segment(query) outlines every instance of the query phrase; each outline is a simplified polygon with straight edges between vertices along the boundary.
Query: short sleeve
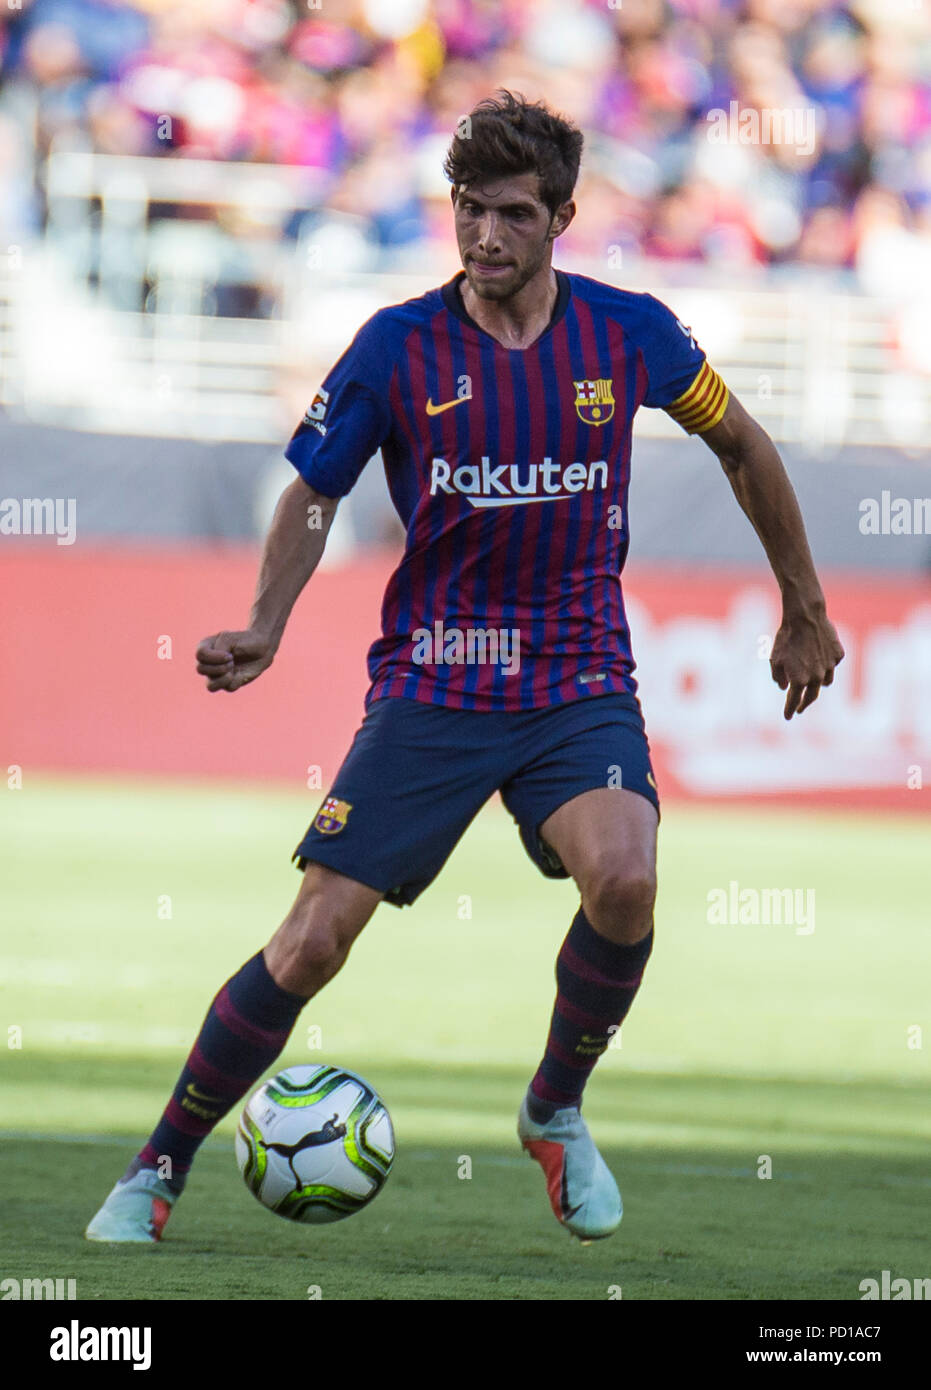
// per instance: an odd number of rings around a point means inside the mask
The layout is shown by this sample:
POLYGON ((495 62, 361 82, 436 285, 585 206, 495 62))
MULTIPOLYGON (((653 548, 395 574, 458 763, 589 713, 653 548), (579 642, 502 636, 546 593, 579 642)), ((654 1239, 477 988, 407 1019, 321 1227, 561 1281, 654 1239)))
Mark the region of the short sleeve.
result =
POLYGON ((350 346, 329 372, 285 450, 285 455, 308 485, 325 496, 342 497, 351 491, 367 462, 378 450, 390 433, 391 421, 385 375, 385 359, 376 325, 377 314, 361 328, 350 346))
POLYGON ((723 418, 729 399, 728 389, 720 377, 710 366, 691 332, 669 308, 651 296, 645 296, 650 305, 641 347, 649 383, 644 403, 647 407, 662 408, 689 433, 699 433, 712 428, 723 418))

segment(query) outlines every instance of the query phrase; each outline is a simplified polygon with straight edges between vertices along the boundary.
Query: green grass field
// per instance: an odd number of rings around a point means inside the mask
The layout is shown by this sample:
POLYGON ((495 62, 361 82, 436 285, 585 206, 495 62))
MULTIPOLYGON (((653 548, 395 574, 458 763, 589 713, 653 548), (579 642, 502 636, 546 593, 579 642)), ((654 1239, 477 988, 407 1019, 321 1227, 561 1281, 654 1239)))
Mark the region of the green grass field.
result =
POLYGON ((246 786, 38 778, 0 800, 4 929, 0 951, 0 997, 7 1040, 0 1080, 4 1195, 2 1276, 76 1278, 79 1299, 305 1299, 316 1288, 324 1299, 609 1299, 685 1300, 856 1299, 865 1277, 926 1277, 931 1181, 927 1170, 929 1047, 915 1045, 928 1030, 927 826, 917 819, 665 807, 661 838, 657 942, 643 988, 617 1047, 600 1060, 586 1096, 586 1117, 625 1194, 625 1219, 616 1237, 583 1249, 552 1219, 539 1169, 521 1154, 514 1131, 518 1102, 541 1054, 554 992, 552 963, 577 903, 571 884, 544 881, 524 856, 511 821, 497 804, 484 811, 434 886, 413 909, 379 908, 341 975, 306 1009, 281 1063, 332 1061, 362 1072, 384 1095, 395 1122, 400 1153, 384 1193, 359 1216, 327 1228, 294 1227, 263 1210, 247 1191, 233 1163, 232 1116, 204 1147, 161 1247, 140 1250, 88 1245, 82 1228, 156 1120, 213 993, 277 926, 300 881, 287 861, 320 797, 246 786), (815 889, 816 926, 708 924, 707 893, 735 879, 742 887, 815 889), (763 1155, 771 1158, 772 1178, 757 1176, 763 1155))

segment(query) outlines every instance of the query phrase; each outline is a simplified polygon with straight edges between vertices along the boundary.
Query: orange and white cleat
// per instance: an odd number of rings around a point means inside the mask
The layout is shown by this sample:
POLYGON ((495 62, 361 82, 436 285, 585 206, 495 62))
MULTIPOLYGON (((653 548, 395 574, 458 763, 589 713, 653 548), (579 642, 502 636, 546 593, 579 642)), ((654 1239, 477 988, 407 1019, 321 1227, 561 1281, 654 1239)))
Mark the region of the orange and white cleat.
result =
POLYGON ((575 1236, 584 1243, 611 1235, 620 1223, 623 1211, 621 1197, 615 1181, 594 1143, 577 1108, 559 1109, 546 1124, 537 1124, 529 1116, 526 1095, 521 1106, 518 1122, 518 1134, 524 1149, 543 1167, 549 1199, 556 1218, 575 1236))
POLYGON ((158 1243, 178 1194, 153 1168, 142 1168, 127 1180, 118 1182, 85 1230, 86 1239, 102 1242, 152 1244, 158 1243))

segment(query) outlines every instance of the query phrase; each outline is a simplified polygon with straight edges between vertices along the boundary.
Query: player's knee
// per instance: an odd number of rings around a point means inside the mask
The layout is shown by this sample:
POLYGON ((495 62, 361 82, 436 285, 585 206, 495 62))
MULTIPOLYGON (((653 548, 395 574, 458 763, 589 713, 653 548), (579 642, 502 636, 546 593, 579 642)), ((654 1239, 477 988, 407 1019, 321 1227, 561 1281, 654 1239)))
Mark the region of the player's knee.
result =
POLYGON ((302 935, 298 940, 296 955, 301 969, 320 983, 325 983, 337 973, 344 961, 348 951, 342 944, 336 930, 331 927, 322 927, 317 925, 302 935))
POLYGON ((291 910, 266 950, 273 976, 282 987, 297 993, 310 994, 316 992, 338 972, 347 957, 354 935, 338 904, 329 900, 323 885, 317 886, 306 880, 291 910))
POLYGON ((350 904, 330 892, 328 879, 324 877, 318 886, 312 886, 307 880, 292 909, 291 918, 292 933, 301 958, 310 969, 322 971, 328 978, 337 971, 347 955, 358 930, 358 924, 350 904))
POLYGON ((349 946, 341 938, 335 924, 317 921, 304 921, 292 915, 283 925, 266 951, 272 958, 270 965, 273 975, 282 987, 293 992, 309 996, 322 988, 339 970, 347 957, 349 946))
POLYGON ((594 926, 614 939, 634 942, 647 934, 651 923, 656 894, 656 877, 654 869, 645 866, 635 867, 607 866, 595 874, 587 885, 584 897, 587 912, 594 926))

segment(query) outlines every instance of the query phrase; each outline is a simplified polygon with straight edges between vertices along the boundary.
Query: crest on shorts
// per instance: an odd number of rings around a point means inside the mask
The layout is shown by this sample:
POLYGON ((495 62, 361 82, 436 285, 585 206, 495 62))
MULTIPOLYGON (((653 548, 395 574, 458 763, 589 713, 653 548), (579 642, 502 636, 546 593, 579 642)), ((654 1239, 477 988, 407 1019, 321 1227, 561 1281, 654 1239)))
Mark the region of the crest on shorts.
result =
POLYGON ((613 394, 613 378, 601 378, 594 380, 582 380, 573 382, 576 391, 575 406, 579 418, 588 425, 600 426, 606 423, 613 417, 615 406, 613 394))
POLYGON ((323 834, 335 834, 340 832, 345 826, 352 804, 331 796, 324 801, 314 821, 314 828, 323 834))

